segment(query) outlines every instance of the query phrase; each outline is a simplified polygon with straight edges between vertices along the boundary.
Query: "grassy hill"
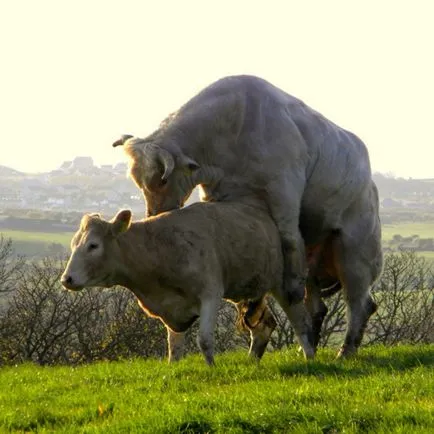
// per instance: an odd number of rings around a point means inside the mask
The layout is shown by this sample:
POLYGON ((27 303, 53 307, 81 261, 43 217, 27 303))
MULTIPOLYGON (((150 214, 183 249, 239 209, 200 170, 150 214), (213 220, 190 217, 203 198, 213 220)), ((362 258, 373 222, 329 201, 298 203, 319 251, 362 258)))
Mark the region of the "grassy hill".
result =
POLYGON ((281 352, 267 353, 259 366, 249 361, 244 353, 231 353, 218 356, 215 368, 208 368, 199 355, 188 357, 178 364, 168 365, 165 361, 139 360, 110 363, 104 362, 78 367, 42 367, 27 365, 0 368, 0 429, 7 432, 26 431, 51 432, 96 432, 203 433, 208 432, 231 433, 265 433, 284 432, 317 433, 396 432, 403 433, 434 432, 434 345, 426 346, 375 347, 363 348, 356 359, 348 361, 335 361, 333 350, 320 350, 316 361, 307 365, 298 357, 294 348, 281 352))

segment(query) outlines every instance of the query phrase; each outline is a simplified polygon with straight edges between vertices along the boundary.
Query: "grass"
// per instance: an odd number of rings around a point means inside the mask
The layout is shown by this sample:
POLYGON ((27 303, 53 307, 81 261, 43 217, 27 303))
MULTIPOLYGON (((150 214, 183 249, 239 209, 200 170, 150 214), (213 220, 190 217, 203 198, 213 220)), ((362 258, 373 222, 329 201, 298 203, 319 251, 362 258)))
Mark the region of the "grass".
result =
MULTIPOLYGON (((17 253, 31 256, 36 255, 41 252, 45 252, 48 245, 52 243, 58 243, 68 249, 74 232, 47 233, 41 232, 32 232, 12 230, 1 231, 5 237, 10 238, 14 241, 14 247, 17 253)), ((412 223, 408 222, 395 224, 384 224, 382 227, 382 235, 384 243, 391 240, 396 233, 404 237, 418 234, 420 238, 434 238, 434 221, 432 222, 426 222, 412 223)), ((434 252, 419 252, 424 256, 434 259, 434 252)))
POLYGON ((74 233, 72 232, 54 232, 50 233, 40 232, 32 232, 13 230, 5 230, 1 232, 7 238, 11 238, 14 242, 47 243, 45 244, 54 243, 58 243, 68 247, 74 233))
POLYGON ((420 251, 415 253, 419 256, 422 256, 430 260, 434 260, 434 251, 420 251))
POLYGON ((294 349, 266 354, 259 366, 249 361, 244 353, 229 353, 218 356, 215 368, 208 368, 199 355, 193 355, 174 365, 155 360, 138 360, 118 362, 103 362, 77 367, 40 367, 27 364, 0 368, 0 429, 4 432, 34 431, 41 432, 84 432, 215 433, 263 433, 286 432, 310 433, 367 432, 384 433, 394 432, 401 433, 434 432, 434 346, 371 347, 362 349, 356 359, 336 362, 332 350, 320 350, 315 362, 306 365, 296 354, 294 349))

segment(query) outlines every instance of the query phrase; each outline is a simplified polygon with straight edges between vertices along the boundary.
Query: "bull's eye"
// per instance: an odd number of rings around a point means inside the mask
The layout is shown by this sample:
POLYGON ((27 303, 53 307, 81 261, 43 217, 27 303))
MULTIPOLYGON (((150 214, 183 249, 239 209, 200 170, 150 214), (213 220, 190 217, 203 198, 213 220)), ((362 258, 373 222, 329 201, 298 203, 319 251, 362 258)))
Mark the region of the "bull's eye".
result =
POLYGON ((88 246, 88 251, 90 251, 94 250, 98 248, 98 244, 94 243, 90 243, 88 246))
POLYGON ((161 184, 160 182, 161 186, 162 186, 166 185, 168 181, 167 179, 161 179, 161 184))

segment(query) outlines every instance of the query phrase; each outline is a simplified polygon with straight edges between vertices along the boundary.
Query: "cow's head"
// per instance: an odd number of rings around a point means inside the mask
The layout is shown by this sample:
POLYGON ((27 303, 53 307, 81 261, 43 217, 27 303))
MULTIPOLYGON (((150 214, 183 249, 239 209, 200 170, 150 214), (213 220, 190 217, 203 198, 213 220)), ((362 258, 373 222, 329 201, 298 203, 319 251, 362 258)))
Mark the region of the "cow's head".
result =
POLYGON ((199 167, 197 162, 178 151, 175 154, 149 140, 145 140, 128 136, 124 136, 112 145, 114 146, 122 145, 129 159, 129 175, 142 191, 147 204, 147 216, 152 216, 163 212, 182 207, 192 192, 196 185, 194 174, 199 167))
POLYGON ((119 247, 117 246, 116 239, 120 234, 128 230, 131 222, 131 210, 122 210, 110 221, 103 220, 99 214, 87 214, 82 218, 79 229, 74 236, 71 242, 71 247, 72 253, 65 270, 61 278, 61 283, 65 288, 78 291, 86 287, 100 286, 105 287, 109 287, 114 284, 113 279, 116 263, 116 255, 120 254, 119 247))

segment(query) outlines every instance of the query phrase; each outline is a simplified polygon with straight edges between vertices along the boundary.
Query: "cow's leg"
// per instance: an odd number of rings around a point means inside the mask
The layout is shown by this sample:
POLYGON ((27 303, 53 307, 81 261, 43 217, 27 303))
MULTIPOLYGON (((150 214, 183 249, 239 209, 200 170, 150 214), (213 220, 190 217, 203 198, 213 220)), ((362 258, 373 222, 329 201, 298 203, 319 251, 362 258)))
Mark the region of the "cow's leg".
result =
POLYGON ((269 206, 271 214, 278 228, 281 238, 284 263, 283 288, 276 291, 276 298, 286 313, 304 353, 306 359, 314 358, 314 351, 311 318, 304 304, 305 283, 307 266, 306 262, 304 242, 299 229, 299 224, 301 196, 304 187, 304 183, 297 179, 285 180, 269 186, 268 192, 269 206))
POLYGON ((316 350, 319 343, 321 332, 322 325, 325 318, 327 314, 328 310, 324 302, 322 301, 320 293, 321 293, 321 288, 317 285, 313 276, 309 276, 306 283, 305 304, 307 309, 311 316, 312 320, 313 343, 316 350))
POLYGON ((238 312, 240 325, 249 330, 251 339, 249 354, 250 356, 258 361, 261 359, 268 343, 269 339, 277 324, 274 317, 268 307, 264 297, 258 300, 247 302, 241 302, 236 304, 238 312))
POLYGON ((166 326, 167 330, 168 350, 168 359, 169 363, 174 361, 178 361, 183 355, 184 344, 185 340, 185 333, 178 333, 173 331, 168 327, 166 326))
POLYGON ((275 328, 277 324, 274 317, 266 304, 262 312, 260 320, 250 329, 251 343, 249 352, 249 356, 259 361, 262 358, 271 335, 275 328))
POLYGON ((219 303, 219 299, 211 298, 202 302, 200 310, 200 320, 198 336, 198 344, 203 354, 208 365, 214 365, 214 332, 216 324, 219 303))

